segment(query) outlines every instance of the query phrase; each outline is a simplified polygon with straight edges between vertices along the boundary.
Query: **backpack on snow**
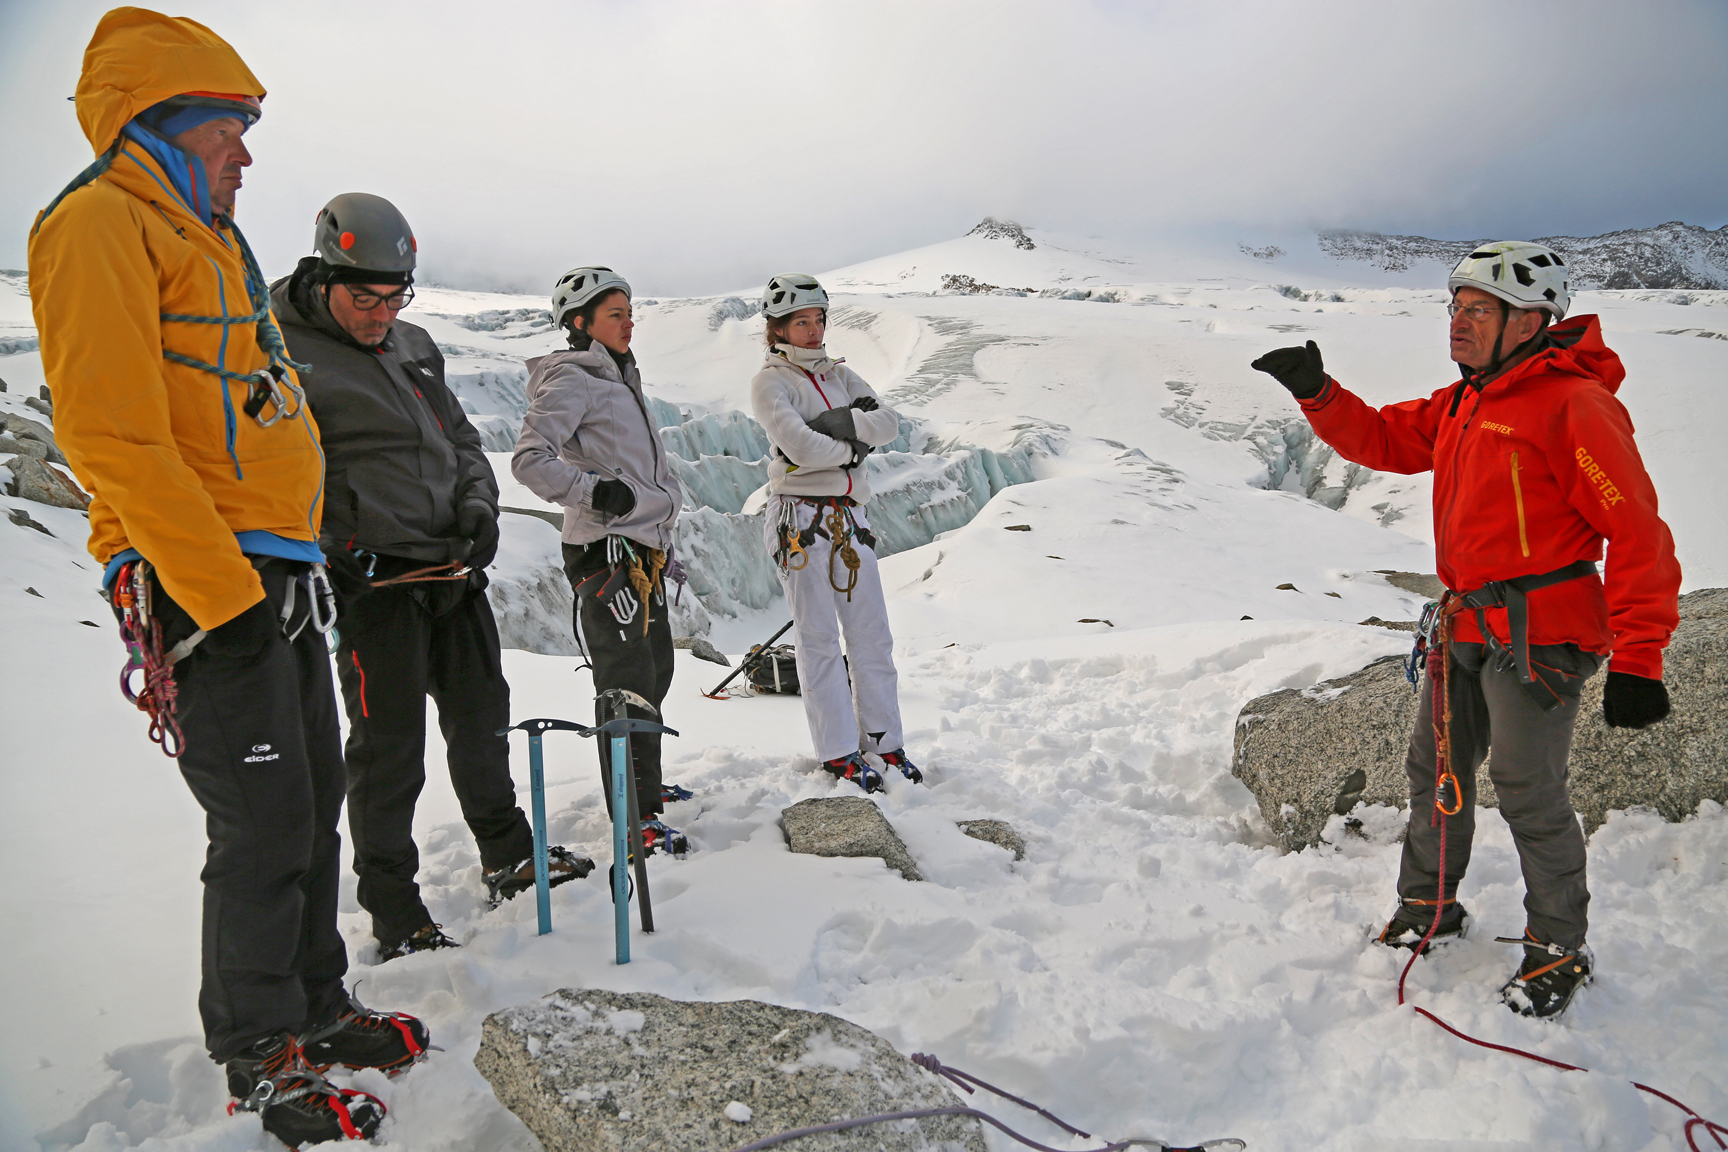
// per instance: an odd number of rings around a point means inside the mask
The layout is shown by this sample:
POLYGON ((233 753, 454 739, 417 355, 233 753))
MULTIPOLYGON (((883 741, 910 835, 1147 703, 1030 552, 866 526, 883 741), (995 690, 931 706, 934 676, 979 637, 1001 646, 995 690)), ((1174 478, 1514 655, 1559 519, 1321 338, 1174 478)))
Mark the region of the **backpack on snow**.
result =
POLYGON ((800 694, 794 645, 786 644, 767 648, 759 646, 753 647, 742 662, 745 675, 758 693, 800 694))

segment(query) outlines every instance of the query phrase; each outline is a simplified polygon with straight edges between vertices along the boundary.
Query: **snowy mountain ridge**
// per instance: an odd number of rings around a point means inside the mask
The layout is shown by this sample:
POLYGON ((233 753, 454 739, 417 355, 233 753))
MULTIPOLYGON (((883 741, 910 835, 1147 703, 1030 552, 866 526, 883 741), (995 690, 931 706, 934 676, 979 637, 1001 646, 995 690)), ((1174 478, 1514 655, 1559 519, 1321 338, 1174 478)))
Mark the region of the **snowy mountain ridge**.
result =
MULTIPOLYGON (((1676 221, 1649 228, 1620 230, 1592 237, 1551 236, 1535 238, 1561 255, 1572 273, 1572 289, 1728 289, 1728 225, 1712 231, 1676 221)), ((1388 236, 1370 232, 1337 230, 1318 233, 1319 248, 1341 263, 1359 263, 1387 271, 1402 272, 1423 261, 1451 266, 1488 239, 1469 241, 1439 241, 1416 236, 1388 236)))

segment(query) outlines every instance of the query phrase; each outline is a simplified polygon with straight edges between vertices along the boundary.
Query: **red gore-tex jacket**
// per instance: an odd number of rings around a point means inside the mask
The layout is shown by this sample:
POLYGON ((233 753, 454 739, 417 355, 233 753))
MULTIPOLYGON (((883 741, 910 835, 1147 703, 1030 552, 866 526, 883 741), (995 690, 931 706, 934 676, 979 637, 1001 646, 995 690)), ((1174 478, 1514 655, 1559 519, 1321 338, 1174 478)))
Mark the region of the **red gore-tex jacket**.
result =
MULTIPOLYGON (((1660 680, 1663 651, 1677 623, 1677 598, 1681 575, 1670 530, 1658 515, 1656 492, 1639 456, 1629 415, 1614 395, 1626 374, 1620 360, 1602 341, 1598 318, 1588 314, 1550 328, 1553 346, 1512 367, 1477 391, 1461 381, 1422 398, 1375 410, 1333 380, 1300 404, 1317 434, 1348 460, 1377 470, 1406 474, 1434 471, 1433 511, 1438 573, 1449 589, 1468 592, 1490 581, 1546 573, 1580 560, 1602 560, 1604 539, 1609 543, 1604 576, 1576 579, 1533 591, 1528 595, 1530 645, 1573 643, 1587 651, 1611 656, 1611 669, 1660 680)), ((1457 641, 1482 642, 1472 611, 1457 616, 1457 641)), ((1504 609, 1490 609, 1485 619, 1499 640, 1508 641, 1504 609)))

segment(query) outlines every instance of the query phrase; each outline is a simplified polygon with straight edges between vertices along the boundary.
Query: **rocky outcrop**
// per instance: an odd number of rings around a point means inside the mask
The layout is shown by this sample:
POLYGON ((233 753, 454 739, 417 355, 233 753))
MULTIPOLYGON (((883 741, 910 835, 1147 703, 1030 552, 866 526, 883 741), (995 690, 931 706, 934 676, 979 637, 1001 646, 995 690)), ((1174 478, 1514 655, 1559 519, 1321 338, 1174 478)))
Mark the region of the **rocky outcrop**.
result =
POLYGON ((993 844, 1012 853, 1016 862, 1025 858, 1025 844, 1023 838, 1007 822, 991 819, 975 819, 956 822, 957 826, 969 837, 993 844))
POLYGON ((791 852, 823 856, 878 857, 909 881, 921 881, 922 876, 904 844, 875 803, 864 797, 809 798, 781 811, 783 825, 791 852))
MULTIPOLYGON (((1350 675, 1301 690, 1287 690, 1254 699, 1241 710, 1236 726, 1232 771, 1253 793, 1268 825, 1286 849, 1295 850, 1317 843, 1331 815, 1348 813, 1358 802, 1404 807, 1411 801, 1403 760, 1418 704, 1397 657, 1386 658, 1350 675)), ((1609 729, 1600 715, 1605 674, 1599 673, 1586 683, 1570 761, 1570 792, 1587 832, 1594 832, 1613 810, 1646 807, 1675 822, 1693 814, 1705 798, 1728 804, 1728 654, 1728 589, 1709 589, 1681 597, 1681 622, 1666 652, 1664 677, 1673 705, 1672 716, 1644 730, 1609 729)), ((1478 804, 1496 807, 1490 763, 1478 775, 1478 804)))
POLYGON ((1034 250, 1036 246, 1020 225, 1012 221, 1003 221, 987 216, 967 234, 981 236, 987 239, 1003 239, 1011 241, 1017 249, 1034 250))
MULTIPOLYGON (((954 1106, 960 1102, 937 1077, 914 1064, 873 1033, 835 1016, 755 1002, 692 1003, 646 994, 565 988, 532 1003, 497 1012, 485 1019, 475 1065, 502 1103, 531 1130, 548 1152, 722 1152, 787 1130, 890 1112, 954 1106)), ((795 1146, 815 1152, 867 1149, 885 1152, 985 1152, 980 1125, 972 1117, 940 1116, 803 1138, 795 1146)))
POLYGON ((58 448, 53 432, 49 426, 12 412, 0 412, 0 454, 19 452, 44 459, 53 464, 68 466, 68 462, 58 448))
POLYGON ((13 456, 4 466, 13 478, 4 485, 7 495, 44 504, 83 511, 89 507, 90 499, 68 475, 39 458, 25 454, 13 456))

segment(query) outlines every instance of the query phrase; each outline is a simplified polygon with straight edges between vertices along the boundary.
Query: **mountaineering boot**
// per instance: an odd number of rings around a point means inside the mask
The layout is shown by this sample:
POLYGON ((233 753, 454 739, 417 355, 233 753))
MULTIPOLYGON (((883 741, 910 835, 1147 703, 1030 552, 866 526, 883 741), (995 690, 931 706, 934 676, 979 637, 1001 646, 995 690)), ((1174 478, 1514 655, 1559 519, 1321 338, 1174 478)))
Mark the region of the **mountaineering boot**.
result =
POLYGON ((687 838, 681 831, 671 828, 660 820, 651 818, 641 821, 641 833, 645 857, 654 855, 658 851, 663 851, 675 856, 684 856, 688 850, 687 838))
POLYGON ((380 944, 378 959, 380 963, 415 953, 460 946, 458 942, 442 933, 440 924, 427 924, 403 940, 388 944, 380 944))
POLYGON ((914 783, 921 783, 923 779, 921 772, 907 757, 903 748, 888 752, 881 753, 880 757, 886 765, 898 769, 906 779, 914 783))
POLYGON ((305 1034, 299 1043, 305 1066, 319 1072, 338 1064, 350 1068, 375 1068, 391 1074, 423 1059, 429 1042, 429 1032, 419 1018, 403 1013, 368 1010, 350 995, 348 1004, 328 1023, 305 1034))
MULTIPOLYGON (((531 856, 518 864, 484 873, 483 879, 488 890, 490 906, 494 907, 535 885, 534 860, 531 856)), ((575 855, 562 846, 550 846, 548 850, 548 873, 549 887, 555 887, 575 879, 586 877, 594 868, 594 860, 575 855)))
POLYGON ((840 779, 852 781, 863 788, 866 793, 882 792, 885 788, 881 775, 865 761, 860 753, 853 752, 824 762, 823 768, 840 779))
POLYGON ((1556 945, 1539 943, 1528 931, 1523 939, 1496 937, 1499 943, 1523 943, 1525 955, 1518 971, 1501 989, 1502 1000, 1512 1010, 1526 1017, 1553 1018, 1564 1012, 1576 994, 1591 978, 1591 955, 1587 948, 1566 949, 1556 945))
POLYGON ((691 791, 675 784, 661 783, 661 801, 663 805, 691 799, 694 795, 691 791))
POLYGON ((376 1132, 387 1111, 379 1100, 363 1092, 335 1087, 303 1062, 300 1043, 285 1030, 249 1046, 224 1064, 231 1100, 227 1111, 259 1112, 263 1129, 291 1148, 334 1140, 369 1140, 376 1132))
POLYGON ((1467 935, 1470 917, 1463 905, 1455 900, 1449 900, 1426 947, 1422 947, 1422 942, 1435 920, 1434 911, 1435 901, 1401 900, 1398 908, 1377 939, 1377 943, 1391 947, 1425 951, 1430 948, 1452 942, 1467 935))

